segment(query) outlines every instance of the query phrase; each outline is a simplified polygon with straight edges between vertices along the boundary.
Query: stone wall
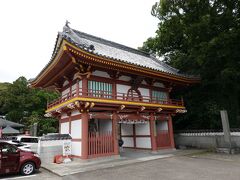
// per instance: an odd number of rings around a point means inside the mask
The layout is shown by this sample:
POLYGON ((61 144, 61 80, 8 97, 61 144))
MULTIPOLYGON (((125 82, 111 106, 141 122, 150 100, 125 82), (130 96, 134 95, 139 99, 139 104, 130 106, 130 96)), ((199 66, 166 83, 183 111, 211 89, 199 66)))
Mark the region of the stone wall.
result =
POLYGON ((39 141, 38 152, 38 153, 40 156, 42 163, 53 163, 54 160, 54 156, 58 155, 62 155, 63 153, 63 142, 68 140, 51 140, 47 141, 39 141))
MULTIPOLYGON (((225 143, 223 133, 180 133, 174 135, 176 147, 178 148, 191 147, 196 148, 211 149, 228 147, 227 143, 225 143)), ((231 137, 232 145, 233 147, 240 148, 240 132, 233 132, 235 133, 231 133, 231 137)))

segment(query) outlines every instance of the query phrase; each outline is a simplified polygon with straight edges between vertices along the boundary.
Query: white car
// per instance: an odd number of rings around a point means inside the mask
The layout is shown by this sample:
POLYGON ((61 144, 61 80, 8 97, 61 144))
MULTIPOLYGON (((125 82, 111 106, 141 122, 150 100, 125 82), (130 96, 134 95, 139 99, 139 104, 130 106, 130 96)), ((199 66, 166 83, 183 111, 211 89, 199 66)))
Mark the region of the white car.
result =
POLYGON ((18 136, 12 137, 12 141, 14 142, 18 142, 24 144, 26 148, 28 148, 35 152, 37 151, 39 138, 34 136, 27 136, 22 135, 18 136))
POLYGON ((30 145, 25 144, 17 141, 11 140, 6 140, 8 141, 4 141, 10 144, 14 145, 18 148, 25 151, 33 151, 30 149, 30 145))

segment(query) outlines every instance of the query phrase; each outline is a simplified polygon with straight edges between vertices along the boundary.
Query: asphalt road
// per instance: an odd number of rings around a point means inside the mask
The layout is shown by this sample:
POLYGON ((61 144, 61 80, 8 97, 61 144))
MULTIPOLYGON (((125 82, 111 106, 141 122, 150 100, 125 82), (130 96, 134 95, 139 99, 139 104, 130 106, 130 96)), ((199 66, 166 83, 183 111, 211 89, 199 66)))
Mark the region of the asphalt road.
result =
POLYGON ((240 162, 234 160, 230 158, 222 158, 222 156, 216 157, 201 155, 192 157, 190 156, 178 156, 164 159, 160 159, 146 162, 142 163, 134 164, 123 167, 112 168, 110 169, 98 170, 93 172, 81 173, 65 177, 62 179, 69 180, 73 180, 77 179, 84 180, 161 180, 224 180, 240 180, 240 162))
POLYGON ((40 169, 39 171, 32 175, 26 176, 22 176, 18 174, 2 175, 0 177, 1 180, 60 180, 64 178, 61 178, 41 168, 40 169))
POLYGON ((32 176, 28 177, 24 177, 17 175, 0 176, 0 179, 17 179, 46 180, 44 179, 58 180, 62 179, 67 180, 161 180, 226 180, 240 180, 240 155, 231 156, 227 155, 223 155, 215 154, 207 153, 209 154, 202 154, 191 156, 178 156, 162 159, 155 160, 142 163, 133 164, 125 166, 111 168, 89 172, 76 174, 67 176, 61 178, 47 171, 42 169, 36 174, 32 176))

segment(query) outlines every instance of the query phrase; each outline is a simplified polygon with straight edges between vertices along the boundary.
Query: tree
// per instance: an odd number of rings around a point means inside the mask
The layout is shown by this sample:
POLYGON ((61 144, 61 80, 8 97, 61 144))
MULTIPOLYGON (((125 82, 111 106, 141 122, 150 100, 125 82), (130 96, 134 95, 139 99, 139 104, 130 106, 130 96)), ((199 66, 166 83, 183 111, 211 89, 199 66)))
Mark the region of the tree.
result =
POLYGON ((2 115, 6 115, 7 119, 12 121, 26 125, 28 128, 35 123, 38 123, 40 127, 40 133, 56 132, 58 124, 56 120, 52 118, 45 118, 44 113, 47 103, 47 102, 57 98, 59 93, 38 89, 33 89, 28 86, 28 80, 24 77, 19 77, 13 84, 9 84, 0 91, 0 111, 2 115))
POLYGON ((155 4, 152 9, 152 15, 159 19, 159 24, 156 32, 156 36, 148 39, 143 45, 141 49, 150 52, 155 52, 160 56, 164 56, 165 62, 177 68, 182 72, 193 74, 200 74, 202 80, 200 85, 189 88, 189 91, 179 92, 184 94, 188 112, 185 116, 177 117, 175 127, 180 129, 187 128, 217 128, 221 127, 219 112, 222 109, 227 109, 230 117, 230 123, 231 127, 239 127, 240 123, 239 109, 240 105, 240 40, 240 2, 237 0, 178 0, 163 0, 155 4))

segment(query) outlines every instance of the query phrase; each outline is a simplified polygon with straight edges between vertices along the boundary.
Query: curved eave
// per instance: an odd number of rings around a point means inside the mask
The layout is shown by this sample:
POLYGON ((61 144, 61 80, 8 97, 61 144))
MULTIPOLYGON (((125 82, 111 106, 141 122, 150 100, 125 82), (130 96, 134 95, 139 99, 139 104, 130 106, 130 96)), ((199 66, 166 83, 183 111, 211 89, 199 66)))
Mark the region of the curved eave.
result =
POLYGON ((60 61, 62 56, 67 49, 72 53, 85 59, 86 59, 94 64, 95 63, 100 63, 106 66, 106 65, 118 68, 119 69, 125 69, 130 71, 148 75, 152 77, 153 76, 157 78, 166 79, 185 84, 191 84, 200 83, 200 78, 194 78, 182 76, 177 75, 161 71, 158 71, 147 67, 143 67, 135 64, 130 64, 122 60, 111 58, 113 57, 107 57, 99 54, 95 54, 87 51, 87 50, 80 49, 80 48, 64 39, 63 39, 56 55, 40 74, 31 82, 31 86, 34 87, 41 87, 41 82, 45 77, 46 79, 48 75, 53 69, 60 61))

